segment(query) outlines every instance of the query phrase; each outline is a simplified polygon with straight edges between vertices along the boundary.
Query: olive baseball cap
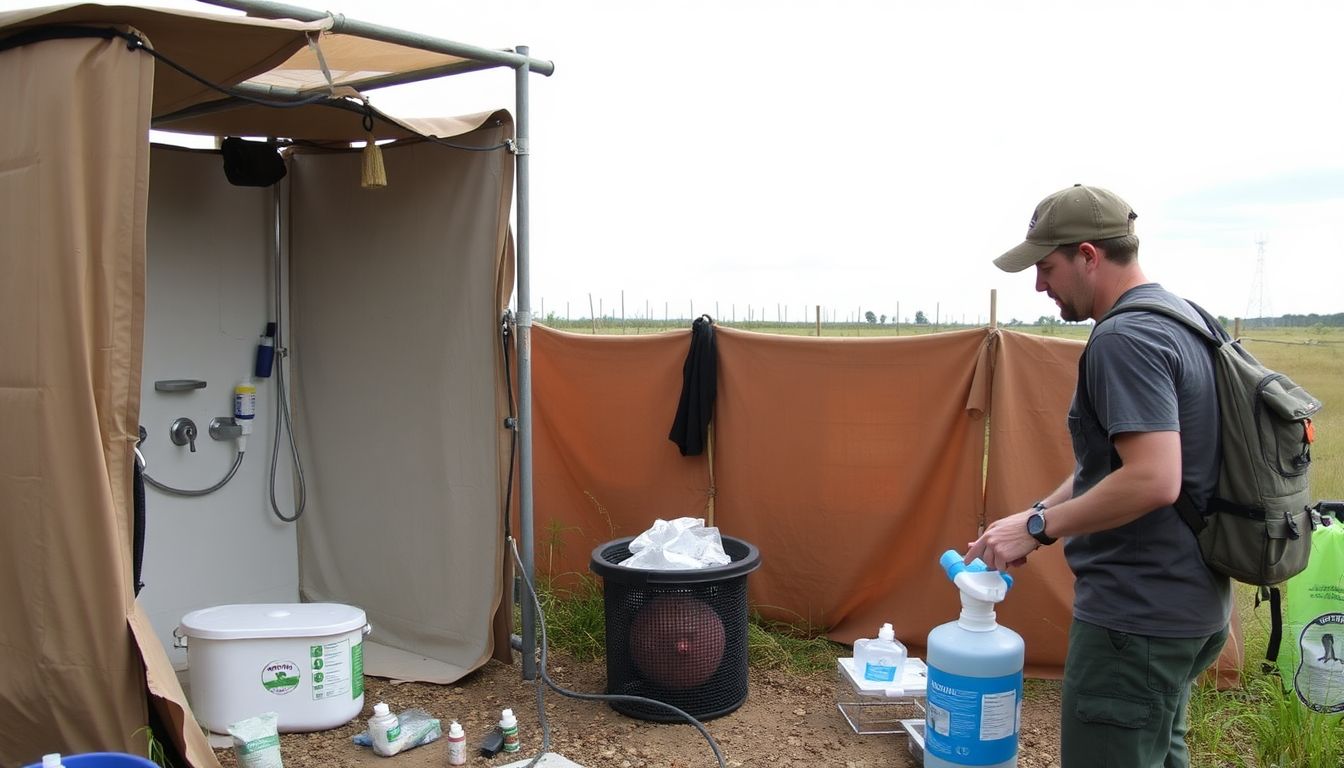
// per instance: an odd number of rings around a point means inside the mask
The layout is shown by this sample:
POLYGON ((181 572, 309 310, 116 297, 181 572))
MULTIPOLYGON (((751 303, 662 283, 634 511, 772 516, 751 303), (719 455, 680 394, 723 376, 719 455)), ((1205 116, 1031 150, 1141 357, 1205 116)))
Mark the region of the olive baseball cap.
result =
POLYGON ((1040 202, 1032 215, 1024 242, 995 259, 994 264, 1006 272, 1018 272, 1035 265, 1060 246, 1125 236, 1134 233, 1134 220, 1138 216, 1127 203, 1109 190, 1077 184, 1050 195, 1040 202))

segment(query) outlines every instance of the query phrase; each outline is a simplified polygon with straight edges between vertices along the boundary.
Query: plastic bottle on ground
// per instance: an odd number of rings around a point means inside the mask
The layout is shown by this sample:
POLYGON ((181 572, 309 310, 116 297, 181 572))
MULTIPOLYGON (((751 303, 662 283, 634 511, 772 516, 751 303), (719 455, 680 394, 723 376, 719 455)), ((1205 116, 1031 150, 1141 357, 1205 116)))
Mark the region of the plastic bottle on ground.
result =
POLYGON ((373 709, 373 716, 368 719, 368 732, 374 752, 382 756, 390 756, 396 754, 400 747, 401 728, 399 719, 396 715, 390 712, 388 705, 382 702, 377 702, 373 709))
POLYGON ((447 739, 448 743, 448 764, 453 765, 463 765, 467 762, 466 749, 466 738, 463 727, 454 719, 450 726, 447 739))
POLYGON ((520 750, 520 743, 517 720, 512 709, 504 709, 499 724, 504 740, 503 752, 516 752, 520 750))

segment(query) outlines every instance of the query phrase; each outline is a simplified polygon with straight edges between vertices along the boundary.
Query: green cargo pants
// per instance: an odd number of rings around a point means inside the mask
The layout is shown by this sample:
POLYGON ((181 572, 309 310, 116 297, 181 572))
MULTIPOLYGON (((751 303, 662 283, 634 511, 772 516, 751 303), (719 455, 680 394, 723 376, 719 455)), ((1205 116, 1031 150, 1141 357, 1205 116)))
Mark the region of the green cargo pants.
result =
POLYGON ((1187 708, 1193 681, 1217 658, 1227 638, 1228 628, 1206 637, 1173 639, 1129 634, 1074 620, 1071 625, 1062 696, 1061 768, 1189 768, 1189 754, 1185 739, 1187 728, 1187 708))

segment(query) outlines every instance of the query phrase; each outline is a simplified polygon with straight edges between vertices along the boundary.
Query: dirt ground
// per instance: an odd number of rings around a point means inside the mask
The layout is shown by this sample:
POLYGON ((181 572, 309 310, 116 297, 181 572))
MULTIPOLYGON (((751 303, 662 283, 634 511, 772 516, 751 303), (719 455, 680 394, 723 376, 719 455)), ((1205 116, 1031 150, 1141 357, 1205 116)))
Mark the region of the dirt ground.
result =
MULTIPOLYGON (((415 683, 394 684, 381 678, 366 677, 365 708, 358 718, 345 726, 324 732, 281 734, 281 750, 285 768, 367 766, 414 768, 447 766, 447 744, 445 738, 386 759, 352 743, 351 737, 364 730, 374 703, 385 700, 394 712, 418 707, 441 719, 446 736, 449 719, 457 719, 467 731, 468 767, 502 766, 535 756, 543 745, 533 684, 522 680, 518 661, 511 666, 494 661, 452 686, 415 683), (521 752, 481 758, 478 744, 507 706, 519 716, 521 752)), ((751 671, 747 701, 735 712, 705 723, 729 766, 876 768, 920 765, 909 755, 906 737, 892 734, 856 735, 836 707, 838 678, 834 673, 800 676, 774 671, 751 671)), ((547 689, 545 700, 551 739, 549 751, 587 768, 711 768, 717 764, 706 740, 690 725, 653 723, 625 717, 603 703, 570 699, 547 689)), ((1058 767, 1058 687, 1051 683, 1029 683, 1020 728, 1018 765, 1022 768, 1058 767)), ((603 692, 606 678, 605 662, 577 662, 553 651, 548 666, 552 679, 565 688, 583 692, 603 692)), ((231 748, 216 752, 225 768, 238 766, 231 748)))

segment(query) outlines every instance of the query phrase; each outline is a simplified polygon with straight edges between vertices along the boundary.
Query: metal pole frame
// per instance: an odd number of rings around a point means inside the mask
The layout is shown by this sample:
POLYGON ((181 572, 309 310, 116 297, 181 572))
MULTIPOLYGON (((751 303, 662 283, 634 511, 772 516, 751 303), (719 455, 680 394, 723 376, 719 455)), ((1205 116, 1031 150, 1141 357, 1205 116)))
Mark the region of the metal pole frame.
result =
MULTIPOLYGON (((531 338, 532 325, 530 275, 530 149, 529 145, 530 115, 528 84, 530 65, 527 46, 516 46, 524 61, 515 70, 516 96, 516 133, 515 140, 517 197, 516 202, 517 249, 516 280, 518 301, 517 308, 517 329, 519 397, 519 485, 521 556, 526 577, 535 586, 533 514, 534 510, 533 481, 531 338)), ((524 680, 534 680, 536 676, 536 617, 532 601, 523 594, 520 608, 522 631, 522 675, 524 680)))
MULTIPOLYGON (((485 67, 469 65, 460 67, 460 71, 474 71, 485 68, 505 66, 515 69, 516 256, 517 318, 519 489, 521 556, 526 577, 534 584, 533 466, 532 419, 530 245, 530 220, 529 113, 528 76, 534 73, 549 76, 555 71, 553 62, 529 58, 529 46, 517 46, 514 51, 501 51, 477 47, 349 19, 342 15, 312 10, 268 0, 200 0, 209 4, 240 10, 257 17, 306 21, 331 20, 331 31, 460 57, 489 65, 485 67)), ((521 599, 522 675, 525 680, 536 680, 536 615, 531 600, 521 599)), ((426 79, 423 73, 410 73, 401 82, 394 77, 379 77, 377 84, 383 86, 426 79)))

